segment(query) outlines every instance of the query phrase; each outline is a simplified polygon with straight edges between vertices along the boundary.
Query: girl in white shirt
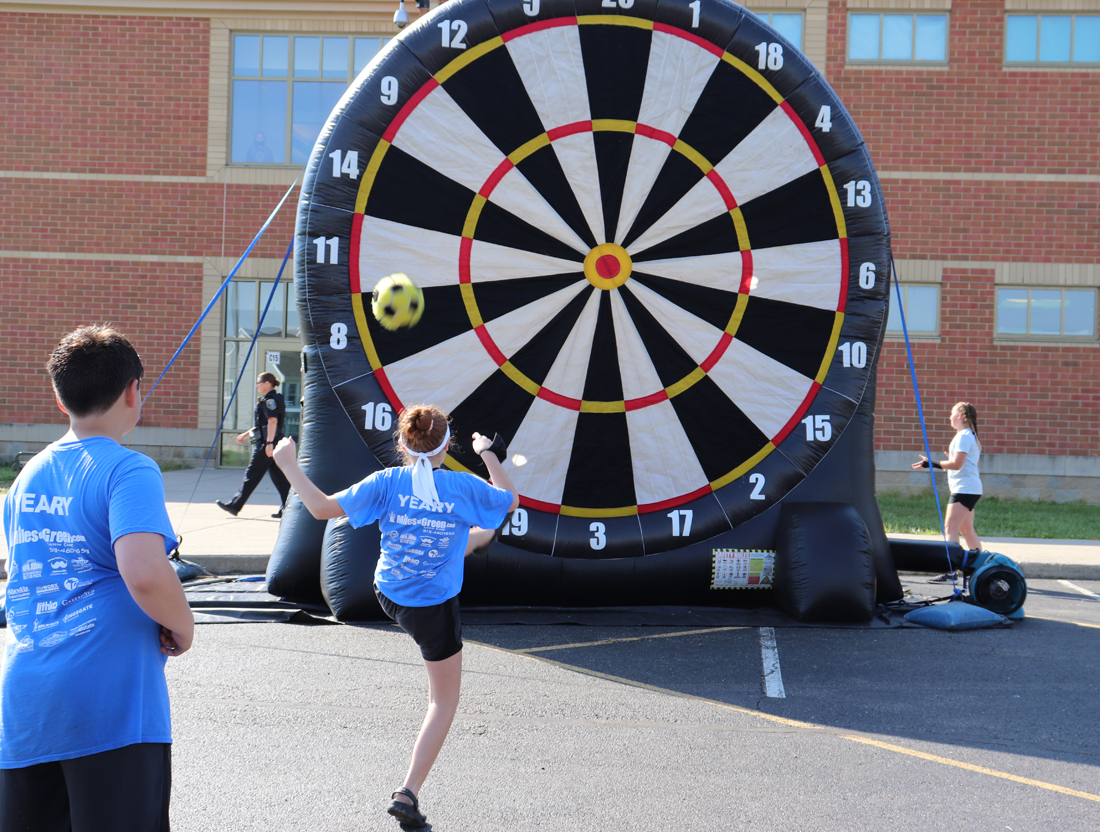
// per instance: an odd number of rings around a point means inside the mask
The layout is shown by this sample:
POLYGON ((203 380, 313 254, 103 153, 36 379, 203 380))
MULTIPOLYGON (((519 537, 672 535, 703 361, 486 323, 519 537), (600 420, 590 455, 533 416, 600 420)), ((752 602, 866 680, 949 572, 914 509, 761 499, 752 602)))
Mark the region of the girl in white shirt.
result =
MULTIPOLYGON (((969 402, 959 402, 951 409, 950 422, 956 433, 949 446, 948 459, 938 462, 931 462, 924 456, 920 457, 921 461, 911 465, 913 469, 932 467, 947 470, 950 494, 945 521, 945 529, 949 543, 958 543, 961 534, 969 549, 966 560, 967 565, 972 563, 981 550, 981 542, 974 527, 974 509, 983 492, 978 466, 981 450, 981 444, 977 435, 977 416, 975 407, 969 402)), ((936 583, 949 583, 955 579, 955 572, 950 572, 933 579, 936 583)))

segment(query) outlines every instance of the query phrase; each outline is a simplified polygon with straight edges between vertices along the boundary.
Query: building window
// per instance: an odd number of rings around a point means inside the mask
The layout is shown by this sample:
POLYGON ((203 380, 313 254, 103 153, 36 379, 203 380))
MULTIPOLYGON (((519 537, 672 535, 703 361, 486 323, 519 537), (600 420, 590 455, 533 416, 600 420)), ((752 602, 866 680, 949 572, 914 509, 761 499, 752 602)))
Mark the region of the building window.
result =
POLYGON ((224 300, 225 312, 222 410, 228 412, 222 430, 219 464, 223 466, 246 465, 252 448, 248 443, 241 445, 236 442, 236 436, 251 428, 255 403, 255 379, 261 372, 272 372, 280 381, 279 392, 284 396, 286 405, 285 432, 297 440, 299 434, 301 381, 299 352, 301 348, 299 324, 293 282, 280 282, 272 297, 273 280, 233 280, 228 287, 224 300), (235 398, 230 399, 243 367, 244 371, 235 398), (262 321, 258 319, 270 297, 271 303, 262 321), (249 350, 258 325, 259 334, 250 356, 249 350))
POLYGON ((351 82, 389 39, 380 37, 235 34, 233 38, 232 71, 231 163, 269 165, 305 163, 328 116, 351 82))
POLYGON ((1100 15, 1010 15, 1006 16, 1005 55, 1006 63, 1100 64, 1100 15))
POLYGON ((848 37, 848 60, 856 62, 934 62, 943 63, 947 61, 947 33, 948 17, 944 14, 929 14, 853 13, 849 15, 848 37))
MULTIPOLYGON (((906 329, 910 335, 929 336, 938 334, 939 306, 939 286, 932 284, 900 284, 906 329)), ((891 292, 891 302, 887 324, 887 334, 899 336, 903 334, 902 317, 899 313, 896 301, 897 297, 896 292, 891 292)))
POLYGON ((803 47, 802 39, 803 23, 803 17, 801 13, 759 12, 752 13, 770 25, 785 38, 801 51, 803 47))
POLYGON ((996 335, 1003 338, 1034 338, 1046 340, 1097 340, 1097 289, 1073 289, 1017 287, 1019 288, 997 288, 996 335))

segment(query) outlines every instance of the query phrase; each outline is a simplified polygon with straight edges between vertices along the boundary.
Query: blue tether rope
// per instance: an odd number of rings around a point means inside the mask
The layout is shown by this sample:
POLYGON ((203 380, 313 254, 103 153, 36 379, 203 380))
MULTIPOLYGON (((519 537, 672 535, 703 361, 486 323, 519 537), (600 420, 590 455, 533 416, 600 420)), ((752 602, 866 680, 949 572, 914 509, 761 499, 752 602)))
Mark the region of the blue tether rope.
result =
MULTIPOLYGON (((915 363, 907 328, 902 297, 898 280, 896 266, 891 252, 891 264, 899 311, 908 358, 911 376, 926 457, 929 461, 929 472, 936 506, 942 532, 948 566, 947 572, 953 574, 954 570, 951 561, 950 552, 943 513, 939 503, 938 492, 934 471, 931 465, 931 454, 929 442, 915 367, 915 363)), ((955 595, 961 595, 961 590, 956 586, 954 591, 955 595)))
POLYGON ((299 176, 284 195, 267 219, 253 240, 212 298, 205 309, 175 352, 169 362, 146 394, 142 401, 143 406, 179 355, 189 342, 221 296, 225 291, 235 275, 267 229, 297 184, 299 176))
POLYGON ((214 437, 196 481, 192 494, 188 500, 187 507, 191 505, 202 477, 209 464, 214 450, 219 440, 222 428, 235 399, 240 384, 248 367, 248 363, 260 333, 261 328, 280 283, 281 278, 293 249, 294 244, 293 239, 285 255, 266 303, 255 327, 255 331, 244 359, 241 363, 241 369, 220 422, 215 431, 214 437))

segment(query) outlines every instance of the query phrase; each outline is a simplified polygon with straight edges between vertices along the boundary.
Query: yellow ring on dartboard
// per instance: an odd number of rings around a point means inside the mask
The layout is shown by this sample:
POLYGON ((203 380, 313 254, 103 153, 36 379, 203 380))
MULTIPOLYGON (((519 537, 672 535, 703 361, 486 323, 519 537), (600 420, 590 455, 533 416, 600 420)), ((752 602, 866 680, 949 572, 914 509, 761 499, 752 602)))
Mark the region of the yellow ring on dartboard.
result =
POLYGON ((623 247, 614 243, 604 243, 593 248, 585 258, 583 268, 587 280, 595 287, 604 290, 610 290, 620 287, 629 279, 632 269, 632 259, 623 247))

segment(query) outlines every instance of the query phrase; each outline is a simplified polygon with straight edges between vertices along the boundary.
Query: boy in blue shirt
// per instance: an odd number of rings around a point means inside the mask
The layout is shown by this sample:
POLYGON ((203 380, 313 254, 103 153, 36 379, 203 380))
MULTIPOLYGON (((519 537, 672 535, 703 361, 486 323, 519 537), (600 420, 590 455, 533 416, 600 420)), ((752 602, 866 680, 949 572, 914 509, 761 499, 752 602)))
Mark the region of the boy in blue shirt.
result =
POLYGON ((89 325, 62 338, 47 364, 58 405, 70 418, 70 431, 35 457, 18 476, 4 503, 4 521, 8 544, 7 633, 0 687, 0 832, 48 832, 73 829, 118 832, 167 832, 171 781, 169 701, 164 671, 166 656, 179 656, 191 646, 195 623, 179 581, 166 556, 176 544, 165 506, 162 476, 154 461, 119 444, 140 419, 142 362, 131 344, 114 329, 89 325))

